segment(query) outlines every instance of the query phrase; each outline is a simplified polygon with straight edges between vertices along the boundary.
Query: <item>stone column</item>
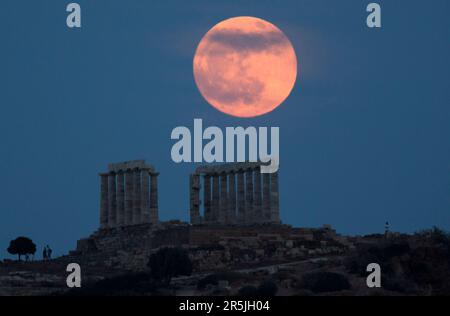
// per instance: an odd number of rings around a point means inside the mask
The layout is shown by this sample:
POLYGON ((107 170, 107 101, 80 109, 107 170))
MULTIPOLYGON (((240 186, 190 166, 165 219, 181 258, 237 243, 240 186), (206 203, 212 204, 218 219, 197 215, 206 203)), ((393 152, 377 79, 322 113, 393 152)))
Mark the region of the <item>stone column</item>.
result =
POLYGON ((228 202, 228 222, 231 223, 235 223, 236 221, 236 180, 235 173, 236 172, 232 171, 229 174, 229 181, 228 202))
POLYGON ((133 177, 133 171, 129 170, 126 171, 125 178, 126 185, 125 188, 125 209, 124 224, 127 225, 132 225, 133 223, 133 191, 134 193, 133 186, 133 182, 134 184, 133 177))
POLYGON ((108 227, 108 179, 108 174, 100 174, 101 179, 100 192, 100 229, 104 229, 108 227))
POLYGON ((123 171, 119 171, 117 175, 117 211, 116 222, 116 226, 123 226, 124 224, 124 220, 125 202, 124 197, 125 199, 124 184, 124 175, 123 171))
POLYGON ((246 172, 246 207, 245 214, 246 214, 245 218, 245 222, 250 224, 254 222, 254 218, 253 197, 253 170, 249 168, 246 172))
POLYGON ((212 222, 217 222, 219 219, 219 215, 218 217, 219 211, 220 200, 219 181, 219 175, 214 173, 213 177, 213 181, 212 200, 212 222))
POLYGON ((211 179, 210 175, 205 175, 203 176, 204 186, 204 192, 203 190, 204 196, 203 200, 204 210, 204 214, 203 214, 205 222, 211 222, 212 218, 211 209, 211 179))
POLYGON ((117 212, 116 203, 116 177, 115 173, 111 172, 108 176, 108 206, 109 204, 108 213, 108 225, 111 229, 112 228, 116 226, 116 210, 117 212))
POLYGON ((150 179, 151 183, 150 192, 150 213, 151 223, 154 224, 158 223, 159 219, 158 218, 158 183, 157 178, 159 174, 160 173, 152 173, 150 179))
POLYGON ((261 176, 260 167, 257 167, 254 171, 254 221, 259 222, 263 222, 262 211, 262 201, 261 180, 261 176))
POLYGON ((279 212, 279 199, 278 178, 278 172, 270 173, 271 181, 270 203, 270 222, 275 223, 280 223, 279 212))
POLYGON ((141 175, 141 223, 149 223, 151 222, 150 215, 150 186, 149 171, 147 170, 142 170, 141 175))
POLYGON ((262 217, 264 222, 269 222, 270 220, 270 174, 268 173, 264 173, 262 174, 263 180, 263 189, 262 206, 262 210, 263 216, 262 217))
POLYGON ((140 170, 136 168, 133 172, 133 183, 134 181, 133 188, 133 210, 132 223, 135 224, 139 224, 141 219, 141 187, 140 170))
POLYGON ((246 213, 245 204, 245 187, 244 172, 245 171, 239 170, 237 174, 237 222, 241 224, 245 222, 245 211, 246 213))
POLYGON ((228 188, 227 173, 223 172, 220 176, 220 204, 219 219, 219 223, 224 225, 227 221, 228 203, 228 188))
POLYGON ((195 225, 200 223, 200 175, 198 174, 191 174, 190 177, 190 220, 191 224, 195 225))

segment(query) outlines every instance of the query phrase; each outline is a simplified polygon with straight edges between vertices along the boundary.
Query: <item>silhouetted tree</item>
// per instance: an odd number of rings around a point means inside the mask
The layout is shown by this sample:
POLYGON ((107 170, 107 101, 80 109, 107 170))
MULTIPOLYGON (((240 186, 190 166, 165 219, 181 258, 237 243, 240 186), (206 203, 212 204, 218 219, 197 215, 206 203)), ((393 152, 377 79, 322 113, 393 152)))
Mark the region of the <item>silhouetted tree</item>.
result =
POLYGON ((18 259, 20 262, 22 254, 23 255, 30 254, 34 256, 34 255, 36 251, 36 246, 30 238, 24 237, 22 236, 10 241, 10 244, 7 250, 10 254, 14 255, 18 255, 18 259))
POLYGON ((169 284, 172 278, 177 276, 186 275, 190 275, 192 271, 192 264, 189 258, 187 251, 180 248, 161 248, 155 253, 151 255, 148 264, 152 278, 159 281, 163 281, 164 283, 169 284))

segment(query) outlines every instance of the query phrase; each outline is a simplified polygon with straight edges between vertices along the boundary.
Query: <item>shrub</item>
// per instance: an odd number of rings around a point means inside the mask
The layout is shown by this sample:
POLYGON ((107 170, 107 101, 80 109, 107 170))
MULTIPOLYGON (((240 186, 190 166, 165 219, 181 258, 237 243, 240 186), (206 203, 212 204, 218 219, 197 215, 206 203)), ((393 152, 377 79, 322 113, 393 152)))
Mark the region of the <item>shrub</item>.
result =
POLYGON ((347 277, 341 274, 330 272, 312 272, 304 275, 301 282, 301 287, 312 291, 315 293, 336 292, 337 291, 347 290, 351 288, 351 285, 347 277))
POLYGON ((278 288, 274 281, 270 280, 265 280, 258 286, 257 291, 257 295, 260 296, 268 297, 275 296, 278 290, 278 288))
POLYGON ((411 248, 407 242, 395 241, 396 242, 381 243, 383 244, 368 246, 359 246, 354 255, 351 256, 344 261, 344 265, 348 272, 363 276, 367 275, 366 269, 368 264, 373 263, 378 263, 380 266, 384 274, 393 274, 392 263, 392 258, 399 257, 403 255, 411 253, 411 248))
POLYGON ((382 274, 381 281, 382 288, 391 291, 402 293, 413 293, 416 288, 416 284, 413 282, 402 277, 392 277, 386 276, 382 274))
POLYGON ((222 272, 211 274, 199 280, 197 284, 197 289, 201 290, 205 288, 206 288, 207 285, 218 285, 219 280, 224 280, 229 282, 230 283, 247 277, 242 274, 237 272, 228 271, 226 272, 222 272))
POLYGON ((202 245, 195 248, 195 250, 200 251, 221 251, 225 250, 225 247, 223 245, 219 244, 213 244, 209 245, 202 245))
POLYGON ((148 265, 150 269, 151 276, 158 281, 162 281, 166 284, 169 284, 172 278, 177 276, 186 275, 190 275, 192 271, 192 263, 190 259, 186 250, 179 248, 161 248, 155 253, 151 255, 149 261, 148 265))
POLYGON ((254 286, 243 286, 238 292, 238 296, 246 296, 253 297, 257 296, 257 288, 254 286))
POLYGON ((74 288, 67 292, 67 295, 82 296, 86 296, 99 295, 103 296, 118 295, 129 295, 153 293, 157 288, 155 284, 151 282, 150 274, 146 273, 129 273, 120 275, 98 281, 92 284, 78 288, 74 288))
POLYGON ((252 286, 245 286, 241 288, 238 292, 239 297, 240 296, 261 297, 266 297, 275 296, 278 290, 278 288, 274 281, 270 280, 264 280, 258 287, 252 286))
POLYGON ((400 256, 401 256, 410 252, 411 250, 409 244, 406 242, 398 242, 400 243, 396 243, 388 244, 383 250, 384 252, 386 257, 389 258, 400 256))
POLYGON ((197 284, 197 289, 202 290, 206 288, 208 284, 209 285, 218 285, 219 279, 217 274, 211 274, 199 280, 197 284))

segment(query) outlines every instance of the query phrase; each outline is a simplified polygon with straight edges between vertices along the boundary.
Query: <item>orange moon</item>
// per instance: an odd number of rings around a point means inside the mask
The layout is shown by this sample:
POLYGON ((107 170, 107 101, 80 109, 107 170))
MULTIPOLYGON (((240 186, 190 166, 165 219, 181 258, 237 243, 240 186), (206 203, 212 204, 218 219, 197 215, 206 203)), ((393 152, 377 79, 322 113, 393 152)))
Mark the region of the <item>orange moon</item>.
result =
POLYGON ((270 112, 279 106, 287 98, 294 86, 297 75, 297 58, 292 44, 282 31, 274 25, 264 20, 253 17, 235 17, 223 21, 217 24, 206 33, 198 45, 193 62, 193 67, 195 82, 200 92, 207 102, 220 111, 227 114, 238 117, 254 117, 270 112))

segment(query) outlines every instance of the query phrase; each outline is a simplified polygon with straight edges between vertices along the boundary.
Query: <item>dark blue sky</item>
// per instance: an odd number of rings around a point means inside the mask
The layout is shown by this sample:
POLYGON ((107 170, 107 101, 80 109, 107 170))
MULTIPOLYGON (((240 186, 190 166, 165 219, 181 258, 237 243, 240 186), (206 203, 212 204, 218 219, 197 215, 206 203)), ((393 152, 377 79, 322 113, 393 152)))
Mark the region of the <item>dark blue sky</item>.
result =
POLYGON ((450 73, 450 24, 448 17, 450 2, 446 0, 420 1, 381 1, 383 29, 379 30, 367 29, 365 7, 371 1, 123 1, 78 1, 82 8, 82 29, 67 29, 65 7, 71 1, 0 1, 0 257, 7 256, 6 249, 10 240, 20 235, 30 236, 38 245, 40 254, 43 245, 49 243, 58 255, 74 248, 77 239, 87 236, 98 227, 99 172, 105 170, 108 163, 136 159, 146 159, 160 171, 159 196, 161 219, 188 219, 188 174, 196 167, 191 164, 176 165, 170 158, 172 128, 182 125, 192 126, 194 118, 203 118, 205 126, 279 126, 281 139, 280 192, 282 221, 297 226, 319 226, 327 222, 343 234, 379 233, 388 219, 394 230, 409 232, 437 225, 450 230, 450 89, 448 77, 450 73), (203 100, 194 83, 192 71, 192 58, 199 40, 213 25, 226 18, 243 15, 255 16, 268 20, 282 29, 294 45, 299 61, 299 79, 289 99, 273 112, 255 119, 239 119, 227 116, 214 109, 203 100))

